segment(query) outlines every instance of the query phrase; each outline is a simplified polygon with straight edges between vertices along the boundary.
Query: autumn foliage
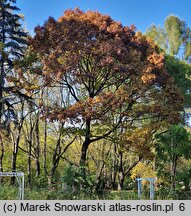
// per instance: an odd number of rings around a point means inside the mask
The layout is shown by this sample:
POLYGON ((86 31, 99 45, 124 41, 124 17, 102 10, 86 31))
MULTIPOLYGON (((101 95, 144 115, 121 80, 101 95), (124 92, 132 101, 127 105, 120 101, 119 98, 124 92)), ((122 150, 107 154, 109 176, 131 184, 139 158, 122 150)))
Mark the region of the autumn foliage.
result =
POLYGON ((161 125, 167 123, 174 123, 180 120, 180 112, 182 109, 182 98, 172 79, 168 74, 164 66, 164 56, 159 53, 158 47, 139 32, 136 32, 134 26, 127 27, 118 22, 112 20, 110 16, 91 11, 84 12, 78 9, 65 11, 64 15, 57 20, 50 18, 45 22, 43 26, 37 26, 35 30, 35 36, 30 39, 30 50, 37 55, 40 60, 42 65, 42 69, 38 75, 43 76, 42 85, 51 87, 62 86, 65 90, 65 94, 69 94, 69 104, 62 106, 55 105, 51 107, 42 106, 43 113, 52 121, 57 120, 63 122, 77 123, 85 128, 84 141, 82 147, 81 160, 81 164, 85 164, 89 144, 100 139, 105 138, 126 123, 128 125, 139 127, 140 121, 144 124, 155 122, 156 130, 161 125), (106 126, 102 132, 96 133, 94 125, 104 123, 106 126), (115 118, 113 125, 111 118, 115 118))

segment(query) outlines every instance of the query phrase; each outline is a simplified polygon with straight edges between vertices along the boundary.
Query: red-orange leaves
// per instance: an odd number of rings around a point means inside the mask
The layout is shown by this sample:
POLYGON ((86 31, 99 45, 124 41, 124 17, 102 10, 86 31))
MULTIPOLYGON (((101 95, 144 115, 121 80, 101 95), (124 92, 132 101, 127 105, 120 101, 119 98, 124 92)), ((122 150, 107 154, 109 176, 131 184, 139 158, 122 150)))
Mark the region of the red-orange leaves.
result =
MULTIPOLYGON (((66 121, 70 119, 85 121, 84 119, 99 120, 109 120, 111 115, 116 115, 125 116, 129 119, 142 117, 137 111, 140 104, 144 104, 144 110, 141 111, 142 115, 147 115, 154 116, 157 110, 157 116, 163 116, 164 109, 149 109, 150 101, 152 106, 155 99, 163 107, 165 100, 171 103, 170 94, 165 87, 168 85, 173 87, 173 82, 169 77, 164 67, 164 56, 158 52, 156 45, 149 41, 139 32, 135 34, 135 26, 125 27, 120 23, 113 20, 107 15, 103 15, 98 12, 88 11, 86 12, 77 9, 65 11, 64 15, 56 21, 51 17, 42 27, 38 26, 35 30, 35 34, 34 38, 30 40, 31 48, 39 57, 43 64, 43 68, 42 72, 44 84, 52 84, 61 86, 64 90, 64 94, 69 94, 68 106, 52 109, 49 116, 52 120, 61 120, 66 121), (150 98, 147 100, 148 94, 150 98)), ((169 108, 167 103, 165 108, 171 110, 174 116, 173 108, 169 108)), ((177 92, 177 100, 173 102, 175 103, 180 99, 177 92)))

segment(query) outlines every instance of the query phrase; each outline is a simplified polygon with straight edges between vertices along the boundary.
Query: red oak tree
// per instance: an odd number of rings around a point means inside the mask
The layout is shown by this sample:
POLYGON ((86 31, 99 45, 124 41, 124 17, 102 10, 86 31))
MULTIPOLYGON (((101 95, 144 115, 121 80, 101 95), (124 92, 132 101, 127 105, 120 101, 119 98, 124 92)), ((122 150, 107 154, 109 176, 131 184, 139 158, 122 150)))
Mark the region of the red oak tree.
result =
POLYGON ((50 18, 41 26, 35 27, 35 35, 30 41, 31 50, 36 53, 42 64, 42 69, 40 74, 43 78, 43 85, 52 87, 61 86, 70 99, 70 103, 63 107, 58 105, 44 109, 46 114, 50 120, 56 120, 75 124, 77 128, 81 125, 84 130, 84 135, 81 151, 80 165, 84 166, 86 163, 88 147, 91 143, 106 138, 125 123, 129 122, 129 127, 134 122, 138 125, 143 123, 148 119, 152 119, 156 122, 174 122, 179 121, 179 112, 182 108, 182 98, 164 66, 164 56, 160 54, 156 45, 149 41, 139 32, 135 33, 135 26, 127 27, 118 22, 112 20, 110 16, 91 11, 84 12, 78 9, 65 11, 64 15, 57 20, 50 18), (111 116, 116 119, 111 121, 111 116))

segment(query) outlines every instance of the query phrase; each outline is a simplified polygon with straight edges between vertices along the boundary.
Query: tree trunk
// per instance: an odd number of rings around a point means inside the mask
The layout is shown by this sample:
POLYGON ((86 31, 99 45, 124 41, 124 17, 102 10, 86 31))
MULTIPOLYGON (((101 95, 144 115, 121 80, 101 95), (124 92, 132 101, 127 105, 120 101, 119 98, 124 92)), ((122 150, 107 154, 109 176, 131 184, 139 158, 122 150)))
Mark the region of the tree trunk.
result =
POLYGON ((123 188, 124 179, 123 166, 123 154, 121 150, 119 153, 119 162, 118 177, 118 191, 121 191, 123 188))
POLYGON ((52 163, 51 170, 48 176, 48 184, 50 189, 52 189, 56 186, 53 185, 55 184, 53 180, 54 175, 57 168, 59 164, 61 156, 62 156, 63 152, 61 150, 61 142, 62 130, 64 125, 63 123, 60 127, 59 131, 59 135, 57 141, 56 148, 54 149, 54 153, 52 159, 52 163))
POLYGON ((55 182, 53 180, 53 175, 52 172, 49 176, 48 174, 48 184, 49 190, 53 190, 54 192, 55 188, 55 182))
MULTIPOLYGON (((12 155, 12 171, 16 171, 16 165, 17 157, 17 153, 13 152, 12 155)), ((15 177, 12 177, 11 180, 11 184, 14 185, 15 183, 15 177)))
POLYGON ((174 156, 173 159, 172 163, 171 164, 171 171, 170 169, 171 177, 171 189, 174 190, 175 190, 176 186, 176 178, 175 180, 176 176, 176 172, 177 164, 178 156, 174 156))
POLYGON ((177 153, 176 154, 175 150, 177 147, 178 146, 176 142, 172 142, 171 145, 172 151, 173 153, 171 159, 170 171, 171 187, 172 190, 175 190, 176 186, 176 178, 175 180, 176 174, 177 162, 178 158, 177 153))
POLYGON ((113 159, 112 174, 112 189, 115 190, 116 190, 117 186, 116 182, 117 176, 117 165, 118 167, 117 162, 117 145, 118 144, 114 143, 114 155, 113 153, 114 157, 113 159))
MULTIPOLYGON (((3 141, 1 137, 1 134, 0 136, 0 146, 1 150, 0 159, 0 172, 3 172, 3 164, 4 150, 4 146, 3 141)), ((0 179, 0 183, 4 182, 3 181, 1 176, 0 179)))
POLYGON ((39 115, 37 115, 37 119, 35 128, 36 144, 36 149, 35 147, 36 152, 35 153, 36 157, 35 161, 36 167, 36 176, 40 176, 40 160, 39 162, 40 156, 40 144, 39 129, 39 115))
POLYGON ((41 168, 40 167, 40 163, 39 159, 37 159, 35 160, 36 168, 36 176, 39 177, 41 172, 40 173, 41 168))
POLYGON ((90 136, 91 134, 90 129, 91 125, 91 121, 92 120, 88 119, 86 121, 86 131, 85 140, 82 145, 81 154, 80 161, 80 165, 82 172, 82 173, 84 176, 85 178, 86 174, 86 170, 85 170, 87 158, 87 154, 88 148, 90 144, 90 136))
POLYGON ((29 144, 29 145, 28 149, 29 147, 28 152, 28 163, 27 168, 28 180, 28 184, 30 187, 31 183, 31 155, 32 151, 31 153, 32 149, 32 144, 30 140, 28 144, 29 144))
POLYGON ((81 151, 80 165, 81 167, 85 167, 86 166, 87 152, 89 145, 89 140, 85 140, 83 143, 81 151))
MULTIPOLYGON (((19 145, 21 132, 22 127, 22 123, 21 123, 18 129, 16 136, 16 141, 14 138, 14 134, 12 134, 13 149, 12 156, 12 171, 16 171, 17 167, 17 157, 19 145)), ((11 179, 11 184, 15 184, 15 177, 14 177, 12 178, 11 179)), ((23 120, 22 121, 23 123, 23 120)))
POLYGON ((4 80, 4 63, 3 52, 2 54, 1 61, 1 65, 0 80, 0 123, 2 123, 3 108, 3 94, 4 80))
POLYGON ((56 148, 55 148, 52 160, 52 165, 50 173, 48 177, 48 183, 50 188, 53 187, 54 182, 53 181, 54 174, 58 166, 60 161, 60 157, 59 156, 61 152, 60 146, 61 142, 61 131, 62 127, 61 127, 59 136, 57 142, 56 148))
POLYGON ((119 191, 123 190, 124 180, 124 176, 123 172, 120 171, 118 174, 118 191, 119 191))
POLYGON ((45 116, 44 127, 44 139, 43 154, 43 168, 46 174, 48 174, 47 169, 47 163, 46 165, 47 161, 47 121, 45 116))
MULTIPOLYGON (((3 107, 3 100, 2 102, 3 96, 4 81, 5 75, 5 51, 3 47, 1 53, 1 57, 0 61, 1 63, 0 78, 0 124, 2 123, 3 107)), ((5 40, 5 27, 3 23, 2 26, 2 41, 0 41, 4 46, 5 40)), ((5 18, 5 15, 3 7, 1 5, 2 11, 2 19, 4 22, 5 18)))

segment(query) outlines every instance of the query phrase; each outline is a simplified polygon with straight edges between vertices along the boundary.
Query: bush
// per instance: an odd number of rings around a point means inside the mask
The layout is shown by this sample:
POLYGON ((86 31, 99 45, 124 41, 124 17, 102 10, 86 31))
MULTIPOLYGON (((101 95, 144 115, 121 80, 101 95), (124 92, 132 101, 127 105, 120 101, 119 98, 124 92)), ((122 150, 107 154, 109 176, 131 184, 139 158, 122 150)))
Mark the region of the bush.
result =
POLYGON ((106 199, 115 200, 137 200, 138 198, 137 191, 131 190, 129 191, 112 191, 109 193, 108 194, 106 197, 106 199))
POLYGON ((62 178, 61 177, 62 185, 62 189, 65 194, 68 198, 69 199, 96 199, 101 195, 99 190, 96 187, 96 181, 95 176, 90 174, 91 173, 86 173, 86 175, 83 174, 83 172, 82 168, 71 166, 67 166, 64 171, 64 174, 62 178))
POLYGON ((14 200, 19 198, 19 190, 18 186, 12 186, 8 184, 4 183, 3 182, 0 186, 0 199, 3 200, 14 200))

